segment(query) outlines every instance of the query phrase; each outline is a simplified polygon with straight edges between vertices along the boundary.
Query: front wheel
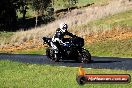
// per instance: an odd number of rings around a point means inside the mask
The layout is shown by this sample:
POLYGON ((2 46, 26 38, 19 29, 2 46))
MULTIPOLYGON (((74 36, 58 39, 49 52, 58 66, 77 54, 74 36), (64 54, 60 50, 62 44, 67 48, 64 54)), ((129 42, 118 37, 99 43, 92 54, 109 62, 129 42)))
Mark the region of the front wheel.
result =
POLYGON ((91 62, 91 55, 88 50, 84 49, 82 49, 79 53, 78 62, 87 63, 91 62))
POLYGON ((55 53, 53 52, 55 52, 53 48, 50 47, 46 49, 46 54, 49 59, 54 62, 58 62, 59 61, 59 57, 56 57, 55 59, 55 53))

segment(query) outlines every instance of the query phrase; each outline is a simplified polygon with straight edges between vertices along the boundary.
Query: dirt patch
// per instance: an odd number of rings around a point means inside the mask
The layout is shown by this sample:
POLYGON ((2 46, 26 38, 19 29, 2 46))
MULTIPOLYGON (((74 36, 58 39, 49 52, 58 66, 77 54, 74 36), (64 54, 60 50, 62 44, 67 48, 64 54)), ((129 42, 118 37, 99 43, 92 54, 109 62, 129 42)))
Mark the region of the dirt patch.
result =
POLYGON ((85 37, 86 43, 92 43, 101 41, 112 40, 121 40, 128 39, 132 38, 132 30, 119 30, 115 29, 117 30, 114 29, 112 30, 110 30, 103 32, 94 33, 90 35, 86 35, 85 37))
POLYGON ((34 40, 30 40, 30 41, 25 42, 21 44, 8 44, 0 48, 0 52, 10 52, 11 53, 16 51, 27 50, 36 50, 44 47, 44 46, 42 42, 39 42, 35 40, 35 43, 34 40))

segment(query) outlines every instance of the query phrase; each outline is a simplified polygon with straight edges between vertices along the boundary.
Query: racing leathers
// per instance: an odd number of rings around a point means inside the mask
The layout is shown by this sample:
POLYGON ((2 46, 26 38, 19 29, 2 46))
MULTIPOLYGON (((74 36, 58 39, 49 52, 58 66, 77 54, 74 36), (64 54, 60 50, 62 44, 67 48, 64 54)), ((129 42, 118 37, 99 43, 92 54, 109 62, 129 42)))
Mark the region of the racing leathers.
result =
POLYGON ((52 37, 51 47, 52 45, 52 47, 55 51, 55 57, 56 59, 58 52, 59 54, 59 51, 58 46, 59 48, 58 44, 62 45, 66 45, 65 44, 62 40, 63 40, 65 35, 72 36, 70 37, 75 37, 77 35, 74 35, 71 33, 67 31, 64 32, 63 33, 59 27, 56 31, 55 35, 52 37))

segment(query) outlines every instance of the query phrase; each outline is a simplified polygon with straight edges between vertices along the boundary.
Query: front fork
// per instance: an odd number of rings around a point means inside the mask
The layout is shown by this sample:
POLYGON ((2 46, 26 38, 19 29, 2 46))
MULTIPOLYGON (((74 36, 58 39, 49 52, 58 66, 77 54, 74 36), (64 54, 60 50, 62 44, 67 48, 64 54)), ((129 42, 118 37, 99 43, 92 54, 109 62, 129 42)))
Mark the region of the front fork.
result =
POLYGON ((79 50, 78 48, 78 53, 82 54, 83 50, 85 50, 85 48, 80 48, 79 50))

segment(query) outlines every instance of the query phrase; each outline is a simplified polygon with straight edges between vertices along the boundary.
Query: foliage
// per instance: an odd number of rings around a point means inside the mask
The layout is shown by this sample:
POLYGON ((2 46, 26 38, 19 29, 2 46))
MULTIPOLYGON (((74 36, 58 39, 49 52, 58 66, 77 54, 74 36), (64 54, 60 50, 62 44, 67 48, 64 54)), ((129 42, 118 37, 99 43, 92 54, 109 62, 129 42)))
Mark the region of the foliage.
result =
MULTIPOLYGON (((7 29, 13 31, 14 31, 15 27, 16 28, 15 24, 16 25, 17 18, 16 13, 16 5, 17 1, 15 0, 2 0, 0 3, 0 29, 1 29, 5 30, 3 29, 7 29)), ((2 30, 0 30, 1 32, 2 30)))
POLYGON ((23 23, 25 23, 25 18, 29 3, 31 6, 32 4, 33 9, 37 12, 42 14, 42 16, 45 10, 46 12, 46 8, 50 5, 51 1, 52 0, 33 0, 31 1, 27 0, 29 1, 23 0, 2 0, 0 3, 0 31, 16 31, 18 25, 17 22, 18 21, 17 12, 19 12, 23 14, 23 23))
POLYGON ((49 0, 32 0, 32 8, 36 11, 37 11, 38 14, 42 14, 42 16, 45 10, 46 12, 46 8, 51 5, 51 2, 53 1, 49 0))

